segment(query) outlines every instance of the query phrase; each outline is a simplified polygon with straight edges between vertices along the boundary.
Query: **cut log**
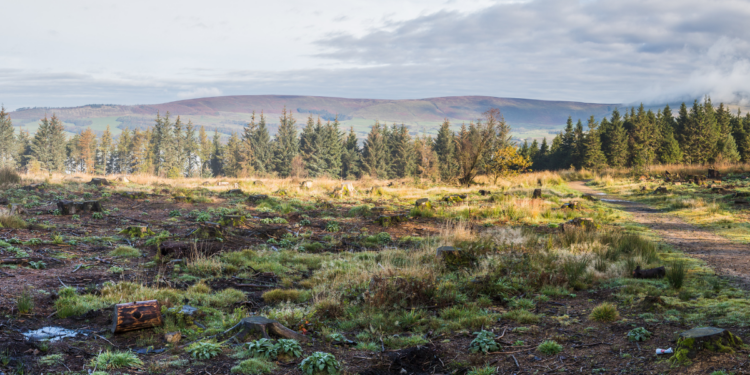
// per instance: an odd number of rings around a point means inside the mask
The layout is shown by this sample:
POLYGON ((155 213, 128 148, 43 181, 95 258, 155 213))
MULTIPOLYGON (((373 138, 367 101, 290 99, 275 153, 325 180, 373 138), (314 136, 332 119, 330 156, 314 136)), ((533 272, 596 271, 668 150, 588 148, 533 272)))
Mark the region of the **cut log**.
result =
POLYGON ((699 327, 680 333, 677 343, 677 349, 674 354, 670 359, 673 365, 682 364, 686 364, 697 356, 700 351, 705 350, 721 353, 734 353, 735 349, 743 346, 742 340, 728 331, 724 329, 712 327, 699 327))
POLYGON ((160 307, 157 300, 152 300, 148 301, 142 301, 115 305, 113 314, 111 332, 118 333, 154 327, 162 325, 163 323, 160 307))
POLYGON ((265 338, 270 338, 269 333, 277 337, 287 339, 294 339, 302 342, 307 341, 307 337, 282 325, 281 323, 261 316, 253 316, 242 319, 237 325, 222 333, 222 336, 226 336, 227 334, 237 330, 241 331, 234 337, 238 337, 241 341, 249 334, 254 333, 259 333, 265 338))

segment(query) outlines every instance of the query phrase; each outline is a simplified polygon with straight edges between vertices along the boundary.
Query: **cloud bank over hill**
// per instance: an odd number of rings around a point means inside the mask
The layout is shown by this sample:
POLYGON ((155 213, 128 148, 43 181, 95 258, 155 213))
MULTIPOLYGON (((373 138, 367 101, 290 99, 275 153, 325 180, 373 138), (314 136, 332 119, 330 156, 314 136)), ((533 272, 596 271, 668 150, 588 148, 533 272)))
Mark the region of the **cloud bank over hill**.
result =
POLYGON ((151 3, 136 0, 126 7, 112 0, 93 4, 80 0, 63 3, 39 1, 10 3, 7 12, 14 15, 0 25, 0 35, 12 36, 0 53, 0 101, 10 108, 30 106, 73 106, 91 103, 158 103, 204 96, 283 94, 392 99, 471 95, 608 103, 658 103, 680 101, 710 95, 714 100, 747 105, 750 97, 750 29, 744 25, 750 14, 750 3, 745 1, 647 0, 548 0, 516 1, 458 0, 441 3, 420 0, 386 1, 374 5, 357 1, 329 0, 313 3, 294 0, 262 5, 239 4, 218 0, 208 7, 196 1, 151 3), (44 27, 28 28, 31 21, 44 27))

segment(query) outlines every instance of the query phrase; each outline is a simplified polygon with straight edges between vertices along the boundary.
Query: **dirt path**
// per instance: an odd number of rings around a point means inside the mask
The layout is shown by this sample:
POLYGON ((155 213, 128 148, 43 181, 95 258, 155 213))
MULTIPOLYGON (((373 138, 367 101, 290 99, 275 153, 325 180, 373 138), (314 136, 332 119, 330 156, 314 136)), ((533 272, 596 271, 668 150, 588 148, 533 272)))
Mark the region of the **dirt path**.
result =
POLYGON ((750 289, 750 245, 738 244, 717 235, 708 230, 688 223, 677 217, 669 215, 643 204, 629 201, 617 196, 611 196, 584 185, 584 181, 569 182, 570 187, 583 193, 595 195, 602 200, 609 201, 624 211, 629 212, 633 217, 634 221, 650 228, 665 242, 693 257, 703 260, 719 275, 728 276, 739 284, 743 289, 750 289))

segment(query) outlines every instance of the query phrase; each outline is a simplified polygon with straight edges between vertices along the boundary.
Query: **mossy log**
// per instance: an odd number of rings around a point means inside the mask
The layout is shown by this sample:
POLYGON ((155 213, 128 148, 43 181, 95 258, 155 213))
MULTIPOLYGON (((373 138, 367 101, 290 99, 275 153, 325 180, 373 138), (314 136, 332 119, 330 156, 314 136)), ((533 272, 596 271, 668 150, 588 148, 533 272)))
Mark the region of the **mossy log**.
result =
POLYGON ((735 348, 741 347, 744 343, 741 339, 730 332, 724 329, 712 327, 699 327, 681 333, 678 338, 677 345, 674 355, 670 358, 670 362, 675 365, 689 364, 691 359, 695 358, 701 350, 708 350, 713 352, 726 353, 733 353, 735 348))
POLYGON ((115 305, 113 314, 111 332, 118 333, 154 327, 162 325, 163 321, 159 304, 157 300, 152 300, 148 301, 142 301, 115 305))
POLYGON ((59 210, 62 215, 72 215, 87 212, 102 212, 103 210, 102 206, 100 201, 84 201, 80 202, 68 201, 58 201, 57 206, 59 210))

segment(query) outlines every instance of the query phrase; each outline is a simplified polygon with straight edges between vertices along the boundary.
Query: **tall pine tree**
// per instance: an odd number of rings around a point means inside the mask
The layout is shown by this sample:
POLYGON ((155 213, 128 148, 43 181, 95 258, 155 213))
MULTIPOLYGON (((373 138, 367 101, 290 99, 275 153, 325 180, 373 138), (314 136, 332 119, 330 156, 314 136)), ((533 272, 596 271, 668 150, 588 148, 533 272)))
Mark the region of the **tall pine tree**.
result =
POLYGON ((279 129, 276 135, 273 145, 274 154, 273 161, 276 171, 280 177, 286 177, 290 176, 292 169, 292 161, 299 152, 299 141, 297 136, 296 121, 293 117, 291 111, 287 111, 284 107, 280 122, 279 129))

